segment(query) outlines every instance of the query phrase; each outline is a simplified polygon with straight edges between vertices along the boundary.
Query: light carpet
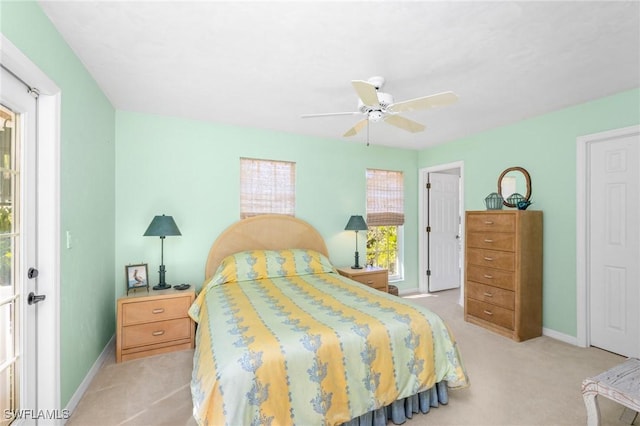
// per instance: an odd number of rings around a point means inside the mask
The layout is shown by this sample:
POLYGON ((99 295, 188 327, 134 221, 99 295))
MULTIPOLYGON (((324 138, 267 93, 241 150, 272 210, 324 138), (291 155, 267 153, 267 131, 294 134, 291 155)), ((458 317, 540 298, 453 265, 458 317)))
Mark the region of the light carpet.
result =
MULTIPOLYGON (((459 290, 450 290, 428 295, 406 296, 414 302, 427 307, 441 316, 448 323, 458 343, 472 385, 466 389, 451 391, 449 404, 432 410, 426 415, 417 415, 404 424, 408 426, 437 425, 586 425, 586 413, 580 389, 582 380, 600 373, 622 362, 626 358, 595 348, 581 348, 544 336, 521 343, 517 343, 464 321, 463 308, 458 304, 459 290)), ((193 351, 187 350, 116 364, 114 358, 103 365, 66 424, 71 426, 100 425, 154 426, 159 425, 197 425, 193 418, 189 384, 192 365, 193 351)), ((605 398, 599 397, 603 425, 625 425, 620 419, 623 407, 605 398)))

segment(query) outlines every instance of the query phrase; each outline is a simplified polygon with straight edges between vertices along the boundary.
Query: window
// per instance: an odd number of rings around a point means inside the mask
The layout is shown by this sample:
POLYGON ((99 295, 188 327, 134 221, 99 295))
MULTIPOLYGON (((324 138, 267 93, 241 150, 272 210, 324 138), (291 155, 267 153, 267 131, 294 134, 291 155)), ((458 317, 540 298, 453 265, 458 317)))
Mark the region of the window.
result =
POLYGON ((403 172, 371 169, 367 169, 366 173, 367 187, 367 223, 369 227, 367 235, 367 265, 382 267, 389 269, 389 279, 394 280, 401 280, 403 276, 402 244, 404 217, 404 199, 403 172))
POLYGON ((291 162, 241 158, 240 211, 241 219, 263 214, 281 214, 295 216, 295 163, 291 162))

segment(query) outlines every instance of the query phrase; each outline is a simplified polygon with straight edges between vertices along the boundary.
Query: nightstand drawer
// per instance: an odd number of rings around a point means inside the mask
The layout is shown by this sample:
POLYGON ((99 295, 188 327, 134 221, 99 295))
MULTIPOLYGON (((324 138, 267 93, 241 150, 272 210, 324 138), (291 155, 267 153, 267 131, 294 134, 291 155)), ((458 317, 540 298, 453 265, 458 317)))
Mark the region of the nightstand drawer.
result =
POLYGON ((191 318, 182 318, 170 320, 129 326, 123 328, 122 345, 123 349, 134 347, 184 339, 190 339, 191 335, 191 318))
POLYGON ((512 271, 515 271, 515 254, 512 252, 507 252, 492 250, 488 250, 473 248, 467 248, 467 260, 469 264, 512 271))
POLYGON ((515 295, 513 291, 506 290, 490 286, 472 282, 467 282, 466 290, 467 292, 467 297, 488 303, 501 307, 512 310, 515 308, 515 295))
POLYGON ((120 297, 117 302, 116 355, 116 362, 120 362, 177 350, 193 348, 195 341, 195 324, 188 315, 188 310, 195 299, 195 294, 194 290, 180 291, 172 288, 161 292, 134 294, 120 297))
POLYGON ((468 264, 466 269, 467 281, 471 281, 497 287, 508 290, 515 290, 515 272, 504 270, 468 264))
POLYGON ((467 236, 467 247, 474 247, 484 249, 507 251, 515 251, 515 234, 502 232, 470 232, 467 236))
POLYGON ((511 330, 514 330, 514 311, 472 299, 466 299, 467 305, 467 313, 475 317, 511 330))
POLYGON ((382 274, 378 273, 352 277, 350 278, 354 280, 373 288, 384 291, 388 291, 387 290, 388 281, 386 277, 387 273, 386 271, 382 274))
POLYGON ((360 269, 355 269, 347 267, 340 267, 336 268, 340 275, 361 283, 370 287, 384 292, 388 292, 388 270, 386 269, 368 267, 360 269))
POLYGON ((185 317, 191 303, 191 298, 187 296, 177 298, 142 301, 135 303, 123 304, 123 325, 127 326, 131 325, 185 317))

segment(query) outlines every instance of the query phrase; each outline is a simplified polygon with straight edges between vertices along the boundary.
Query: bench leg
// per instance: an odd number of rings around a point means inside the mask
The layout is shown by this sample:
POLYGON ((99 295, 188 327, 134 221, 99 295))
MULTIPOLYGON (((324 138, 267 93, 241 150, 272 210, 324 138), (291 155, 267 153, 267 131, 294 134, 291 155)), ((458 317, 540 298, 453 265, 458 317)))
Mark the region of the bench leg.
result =
POLYGON ((597 392, 583 392, 583 397, 586 408, 587 414, 587 426, 600 426, 600 412, 598 403, 597 398, 597 392))
POLYGON ((635 411, 624 406, 624 410, 620 417, 620 421, 626 424, 633 425, 635 421, 638 416, 638 412, 635 411))

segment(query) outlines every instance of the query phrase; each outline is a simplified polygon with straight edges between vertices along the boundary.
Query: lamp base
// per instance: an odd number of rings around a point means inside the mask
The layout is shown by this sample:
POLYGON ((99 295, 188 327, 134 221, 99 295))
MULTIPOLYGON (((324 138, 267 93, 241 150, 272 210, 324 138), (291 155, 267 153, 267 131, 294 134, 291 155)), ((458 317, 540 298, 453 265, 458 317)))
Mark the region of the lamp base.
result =
POLYGON ((172 286, 168 284, 164 283, 163 284, 159 284, 153 287, 153 290, 165 290, 171 288, 172 286))
POLYGON ((355 251, 354 260, 354 264, 352 267, 351 265, 351 269, 363 269, 363 268, 359 263, 359 252, 357 251, 355 251))

